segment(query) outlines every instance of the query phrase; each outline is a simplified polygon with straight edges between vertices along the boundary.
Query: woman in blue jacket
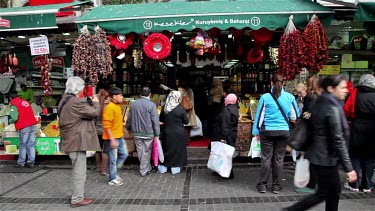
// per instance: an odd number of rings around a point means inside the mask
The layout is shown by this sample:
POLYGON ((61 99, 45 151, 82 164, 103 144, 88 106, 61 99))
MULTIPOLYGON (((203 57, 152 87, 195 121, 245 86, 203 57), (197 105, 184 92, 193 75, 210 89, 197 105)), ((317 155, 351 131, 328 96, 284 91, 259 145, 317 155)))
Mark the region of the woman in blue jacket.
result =
POLYGON ((272 170, 272 192, 277 195, 281 190, 280 179, 283 168, 283 161, 287 145, 287 141, 290 135, 289 124, 287 121, 294 122, 299 114, 298 107, 295 98, 292 94, 288 93, 283 90, 284 79, 282 75, 275 73, 272 78, 271 83, 272 86, 271 93, 264 94, 260 99, 255 118, 252 133, 257 139, 261 141, 261 163, 260 180, 256 187, 260 193, 266 193, 268 180, 272 170), (276 99, 285 115, 285 119, 276 101, 276 99))

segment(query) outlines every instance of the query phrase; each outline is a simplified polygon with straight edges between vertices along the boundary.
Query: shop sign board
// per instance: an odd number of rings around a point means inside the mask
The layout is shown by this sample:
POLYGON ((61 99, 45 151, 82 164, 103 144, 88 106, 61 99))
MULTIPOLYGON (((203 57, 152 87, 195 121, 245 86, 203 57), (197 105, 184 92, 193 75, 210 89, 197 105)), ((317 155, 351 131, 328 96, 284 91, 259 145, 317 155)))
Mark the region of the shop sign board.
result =
POLYGON ((324 75, 332 75, 339 74, 340 72, 340 65, 323 65, 323 67, 320 71, 319 74, 324 75))
POLYGON ((47 36, 43 36, 43 37, 30 38, 29 40, 31 53, 32 56, 39 55, 49 54, 50 52, 48 40, 48 38, 47 36))
MULTIPOLYGON (((51 60, 52 58, 52 66, 63 67, 65 67, 65 65, 63 57, 50 57, 51 60)), ((37 56, 32 59, 33 67, 36 68, 41 67, 44 61, 44 56, 37 56)))
MULTIPOLYGON (((36 144, 35 148, 37 152, 38 155, 60 155, 64 154, 64 153, 60 151, 59 145, 60 141, 60 137, 37 137, 36 140, 36 144)), ((10 141, 11 143, 9 144, 13 145, 16 145, 18 149, 19 147, 19 138, 17 137, 13 137, 9 138, 4 138, 5 141, 10 141)))
POLYGON ((0 74, 0 78, 15 78, 15 75, 13 73, 10 72, 6 73, 0 74))
POLYGON ((4 19, 0 17, 0 27, 5 27, 9 28, 10 26, 10 21, 6 19, 4 19))

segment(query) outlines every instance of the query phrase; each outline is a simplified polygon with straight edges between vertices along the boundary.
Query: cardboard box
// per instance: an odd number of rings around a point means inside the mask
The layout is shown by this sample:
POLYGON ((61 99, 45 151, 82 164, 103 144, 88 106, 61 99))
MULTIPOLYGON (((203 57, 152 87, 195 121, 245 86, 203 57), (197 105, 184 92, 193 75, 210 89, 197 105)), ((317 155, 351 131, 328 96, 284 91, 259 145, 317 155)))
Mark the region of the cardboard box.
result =
POLYGON ((353 62, 355 63, 355 68, 363 68, 368 69, 368 61, 357 61, 353 62))
POLYGON ((342 61, 341 64, 341 68, 355 68, 355 62, 351 61, 342 61))
POLYGON ((352 62, 352 54, 342 54, 342 60, 340 61, 345 62, 352 62))

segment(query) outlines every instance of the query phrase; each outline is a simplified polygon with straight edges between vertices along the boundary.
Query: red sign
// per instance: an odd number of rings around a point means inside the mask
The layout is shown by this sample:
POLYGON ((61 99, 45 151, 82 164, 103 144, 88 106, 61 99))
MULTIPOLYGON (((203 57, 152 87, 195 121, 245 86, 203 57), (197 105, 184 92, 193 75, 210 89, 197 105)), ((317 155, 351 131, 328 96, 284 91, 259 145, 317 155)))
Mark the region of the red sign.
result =
POLYGON ((5 19, 2 19, 0 16, 0 27, 8 27, 9 29, 10 25, 10 21, 5 19))
MULTIPOLYGON (((63 67, 65 67, 64 60, 62 57, 50 57, 51 60, 52 58, 52 66, 63 67)), ((33 67, 36 68, 41 67, 44 60, 44 56, 37 56, 32 59, 33 67)))

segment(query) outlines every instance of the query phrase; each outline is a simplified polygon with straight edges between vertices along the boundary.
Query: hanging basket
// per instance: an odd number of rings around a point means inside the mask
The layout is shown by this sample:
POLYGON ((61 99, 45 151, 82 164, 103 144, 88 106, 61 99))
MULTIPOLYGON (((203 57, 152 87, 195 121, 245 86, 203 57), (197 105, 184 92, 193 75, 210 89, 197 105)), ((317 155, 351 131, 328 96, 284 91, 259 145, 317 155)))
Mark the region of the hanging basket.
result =
POLYGON ((261 49, 257 47, 258 48, 254 48, 250 50, 249 50, 248 54, 247 52, 246 60, 248 63, 253 64, 260 62, 263 58, 264 54, 262 50, 261 49))
POLYGON ((154 33, 152 34, 146 38, 143 45, 144 50, 147 56, 155 60, 160 60, 165 58, 168 57, 171 51, 171 46, 172 46, 168 37, 160 33, 154 33))

